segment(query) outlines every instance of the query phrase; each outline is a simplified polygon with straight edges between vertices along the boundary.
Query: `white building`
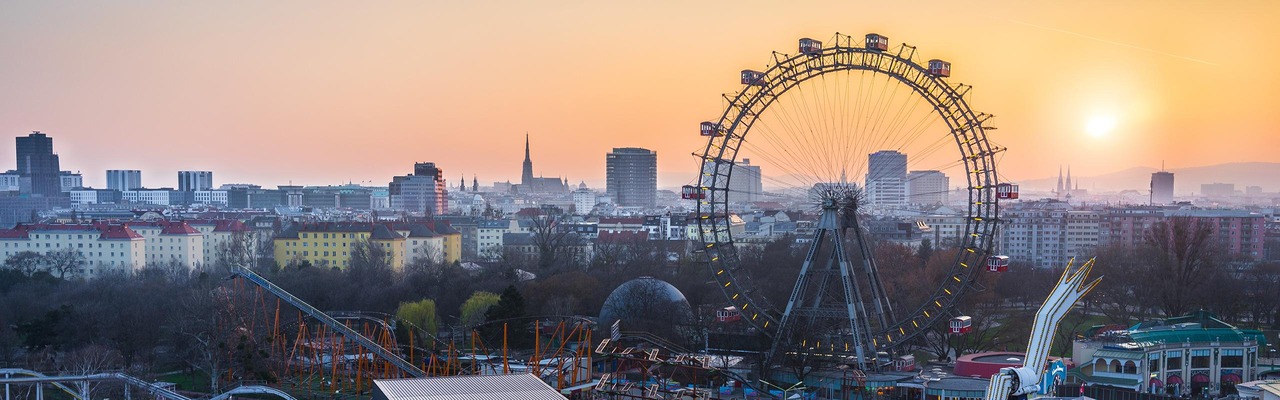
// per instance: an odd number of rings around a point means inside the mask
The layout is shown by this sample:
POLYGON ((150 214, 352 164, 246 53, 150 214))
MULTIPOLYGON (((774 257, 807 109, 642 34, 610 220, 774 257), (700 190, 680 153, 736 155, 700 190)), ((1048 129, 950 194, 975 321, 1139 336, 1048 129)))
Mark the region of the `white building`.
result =
POLYGON ((172 205, 171 200, 175 200, 172 195, 172 191, 165 189, 156 189, 154 190, 138 190, 122 191, 121 196, 122 200, 127 202, 157 205, 172 205))
POLYGON ((245 246, 244 250, 250 255, 254 254, 260 244, 258 239, 248 226, 237 220, 194 220, 186 221, 188 225, 192 227, 202 235, 203 241, 201 252, 202 256, 202 266, 213 266, 217 264, 218 252, 235 240, 242 240, 245 246))
MULTIPOLYGON (((70 274, 88 278, 92 278, 110 272, 128 273, 140 270, 144 265, 143 259, 145 255, 144 240, 142 236, 122 225, 92 224, 37 224, 29 225, 21 224, 11 229, 0 230, 0 252, 6 259, 20 252, 29 251, 44 254, 49 254, 67 249, 73 249, 84 255, 84 263, 70 274)), ((59 271, 49 271, 57 276, 59 271)))
POLYGON ((949 179, 945 174, 940 171, 934 170, 925 170, 921 171, 910 171, 907 176, 908 203, 920 205, 929 205, 946 204, 948 200, 949 179))
POLYGON ((199 268, 205 262, 204 241, 204 236, 198 231, 185 222, 179 221, 166 221, 162 220, 151 222, 130 222, 125 225, 145 238, 145 261, 147 265, 153 265, 165 267, 172 266, 181 266, 191 269, 199 268))
POLYGON ((194 204, 214 205, 220 205, 224 206, 227 205, 228 199, 228 192, 223 190, 202 190, 194 192, 193 201, 194 204))
POLYGON ((597 197, 596 193, 586 188, 579 188, 572 192, 575 214, 580 215, 587 215, 591 213, 597 203, 597 197))

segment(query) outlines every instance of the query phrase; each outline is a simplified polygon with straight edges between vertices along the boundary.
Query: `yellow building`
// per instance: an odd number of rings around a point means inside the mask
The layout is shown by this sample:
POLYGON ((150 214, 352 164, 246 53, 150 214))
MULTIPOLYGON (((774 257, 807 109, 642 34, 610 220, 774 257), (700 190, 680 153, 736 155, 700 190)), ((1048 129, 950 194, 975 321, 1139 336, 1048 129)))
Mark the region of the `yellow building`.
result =
POLYGON ((460 262, 462 250, 462 234, 458 231, 447 224, 437 223, 435 231, 439 235, 443 237, 444 262, 450 264, 460 262))
POLYGON ((342 222, 340 223, 320 223, 296 224, 284 230, 274 241, 274 253, 278 266, 296 265, 305 261, 315 266, 345 269, 350 266, 351 258, 357 244, 367 240, 384 250, 387 255, 389 265, 398 272, 402 271, 407 261, 406 252, 406 237, 384 223, 342 222))

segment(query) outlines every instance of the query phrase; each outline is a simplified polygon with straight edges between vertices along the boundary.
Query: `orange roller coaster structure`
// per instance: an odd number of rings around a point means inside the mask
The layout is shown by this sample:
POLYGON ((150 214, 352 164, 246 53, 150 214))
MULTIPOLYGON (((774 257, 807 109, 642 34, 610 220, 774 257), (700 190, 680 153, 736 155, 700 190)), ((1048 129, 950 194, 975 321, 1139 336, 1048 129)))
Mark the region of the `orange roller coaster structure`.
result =
POLYGON ((225 358, 227 367, 222 379, 227 382, 260 381, 298 392, 356 394, 369 393, 373 379, 524 372, 533 373, 554 387, 563 388, 591 380, 591 322, 583 318, 552 316, 493 321, 478 326, 451 330, 446 341, 390 314, 371 312, 322 312, 252 271, 238 267, 231 277, 231 283, 219 289, 219 297, 225 301, 215 317, 219 329, 228 343, 220 356, 225 358), (532 349, 509 349, 509 338, 526 333, 533 335, 532 349), (481 330, 491 331, 490 337, 483 337, 481 330))

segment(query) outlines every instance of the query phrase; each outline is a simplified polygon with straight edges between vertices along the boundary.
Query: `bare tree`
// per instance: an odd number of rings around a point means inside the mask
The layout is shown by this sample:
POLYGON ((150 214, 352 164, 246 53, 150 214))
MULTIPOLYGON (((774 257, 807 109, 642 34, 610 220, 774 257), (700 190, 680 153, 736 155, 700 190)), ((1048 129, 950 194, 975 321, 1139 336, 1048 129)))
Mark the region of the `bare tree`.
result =
POLYGON ((21 251, 10 256, 5 260, 4 265, 8 268, 17 270, 28 276, 42 269, 46 263, 46 256, 37 252, 29 251, 21 251))
MULTIPOLYGON (((73 375, 84 375, 121 369, 123 360, 119 351, 104 345, 90 344, 65 354, 61 362, 60 370, 73 375)), ((86 394, 90 394, 100 383, 96 381, 86 382, 86 394)))
POLYGON ((45 255, 45 261, 51 271, 57 272, 60 279, 65 279, 67 274, 77 272, 87 261, 83 253, 73 248, 68 247, 59 249, 45 255))
POLYGON ((1151 270, 1148 276, 1162 277, 1149 283, 1157 288, 1160 308, 1167 316, 1183 315, 1191 310, 1195 301, 1195 295, 1211 273, 1218 269, 1219 265, 1214 258, 1215 254, 1210 243, 1214 227, 1197 219, 1186 217, 1174 217, 1169 220, 1156 223, 1145 233, 1144 241, 1151 251, 1151 270))
POLYGON ((536 246, 538 254, 537 266, 539 271, 552 271, 568 261, 573 256, 567 250, 573 240, 577 239, 577 235, 571 235, 568 230, 562 229, 559 225, 563 216, 559 209, 540 209, 536 215, 529 219, 531 225, 530 229, 534 245, 536 246))

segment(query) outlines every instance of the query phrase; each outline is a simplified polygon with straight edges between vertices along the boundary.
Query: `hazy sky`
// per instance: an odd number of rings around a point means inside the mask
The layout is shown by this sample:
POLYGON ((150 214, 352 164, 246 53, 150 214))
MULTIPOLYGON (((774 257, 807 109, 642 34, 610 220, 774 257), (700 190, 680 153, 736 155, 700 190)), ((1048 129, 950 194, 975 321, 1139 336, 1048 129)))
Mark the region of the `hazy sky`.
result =
MULTIPOLYGON (((143 169, 144 185, 175 186, 177 169, 214 170, 215 183, 332 184, 349 181, 385 185, 393 175, 411 172, 413 161, 438 162, 453 185, 460 174, 478 174, 482 182, 519 179, 524 132, 531 133, 536 172, 599 185, 604 179, 604 155, 611 147, 645 147, 658 151, 661 185, 680 185, 697 167, 689 153, 704 144, 695 126, 722 113, 721 93, 738 91, 738 70, 765 67, 773 50, 793 53, 797 38, 878 32, 918 47, 922 57, 953 61, 952 81, 973 84, 972 107, 996 115, 992 139, 1010 149, 999 168, 1012 180, 1056 175, 1059 164, 1072 164, 1075 175, 1099 174, 1134 166, 1184 167, 1238 161, 1280 161, 1280 1, 1094 1, 1048 2, 1008 1, 834 1, 830 2, 726 1, 432 1, 384 2, 260 1, 0 1, 0 131, 10 138, 40 129, 53 137, 64 169, 82 171, 87 185, 105 186, 105 169, 143 169)), ((13 168, 13 139, 5 139, 0 166, 13 168)))

